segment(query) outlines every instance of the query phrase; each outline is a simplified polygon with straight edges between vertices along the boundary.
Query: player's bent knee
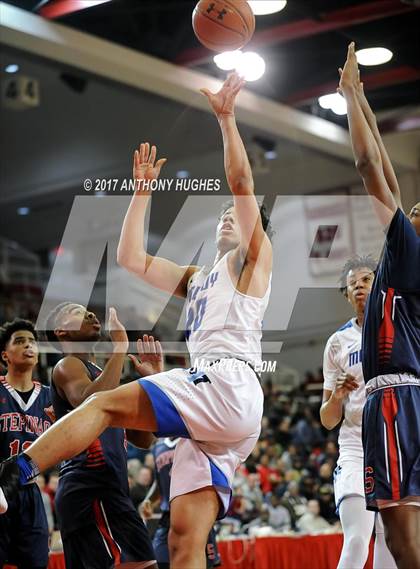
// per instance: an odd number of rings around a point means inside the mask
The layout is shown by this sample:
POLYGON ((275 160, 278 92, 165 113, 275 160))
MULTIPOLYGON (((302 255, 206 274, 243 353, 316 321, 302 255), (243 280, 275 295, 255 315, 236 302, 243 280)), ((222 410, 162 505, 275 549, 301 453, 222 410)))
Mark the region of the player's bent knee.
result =
POLYGON ((107 413, 109 413, 113 411, 112 404, 112 391, 105 391, 103 392, 95 393, 91 395, 84 401, 83 406, 87 405, 91 408, 107 413))

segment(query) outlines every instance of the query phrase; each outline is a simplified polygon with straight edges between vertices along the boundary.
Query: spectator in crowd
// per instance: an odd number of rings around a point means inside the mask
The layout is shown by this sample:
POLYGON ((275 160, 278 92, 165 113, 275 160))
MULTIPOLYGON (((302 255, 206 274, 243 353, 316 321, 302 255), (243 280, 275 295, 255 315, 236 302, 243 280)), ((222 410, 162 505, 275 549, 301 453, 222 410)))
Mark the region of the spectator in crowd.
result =
POLYGON ((268 522, 271 527, 276 530, 280 532, 285 531, 289 531, 291 528, 291 517, 288 509, 282 505, 281 500, 274 494, 270 496, 268 506, 269 518, 268 522))
POLYGON ((142 466, 138 472, 135 479, 135 483, 130 490, 130 496, 136 509, 144 500, 153 482, 153 472, 150 468, 146 466, 142 466))
POLYGON ((331 525, 320 515, 320 506, 319 501, 315 499, 308 500, 307 508, 306 512, 299 518, 296 525, 299 531, 303 533, 316 533, 331 529, 331 525))
POLYGON ((283 504, 288 510, 291 516, 292 523, 292 527, 296 528, 297 521, 306 511, 307 499, 300 494, 298 481, 293 480, 289 482, 289 483, 282 502, 283 504))

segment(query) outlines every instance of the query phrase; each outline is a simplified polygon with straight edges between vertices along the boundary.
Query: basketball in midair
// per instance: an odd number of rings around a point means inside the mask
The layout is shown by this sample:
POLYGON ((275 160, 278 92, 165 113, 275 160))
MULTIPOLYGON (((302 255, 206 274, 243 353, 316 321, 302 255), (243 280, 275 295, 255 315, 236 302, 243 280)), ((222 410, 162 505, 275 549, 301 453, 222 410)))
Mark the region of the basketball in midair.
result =
POLYGON ((197 4, 193 12, 192 21, 195 34, 200 42, 209 49, 214 51, 221 52, 239 49, 246 45, 252 37, 255 29, 255 18, 251 8, 246 0, 200 0, 197 4))

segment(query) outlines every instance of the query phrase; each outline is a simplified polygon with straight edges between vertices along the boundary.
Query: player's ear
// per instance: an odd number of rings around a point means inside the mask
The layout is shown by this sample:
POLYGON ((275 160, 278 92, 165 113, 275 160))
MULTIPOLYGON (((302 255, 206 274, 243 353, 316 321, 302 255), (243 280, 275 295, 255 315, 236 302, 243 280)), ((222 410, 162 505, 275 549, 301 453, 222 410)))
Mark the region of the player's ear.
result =
POLYGON ((6 351, 2 351, 1 354, 1 358, 7 365, 8 361, 7 353, 6 351))
POLYGON ((57 328, 58 329, 54 329, 54 335, 59 339, 64 337, 66 333, 64 330, 57 328))

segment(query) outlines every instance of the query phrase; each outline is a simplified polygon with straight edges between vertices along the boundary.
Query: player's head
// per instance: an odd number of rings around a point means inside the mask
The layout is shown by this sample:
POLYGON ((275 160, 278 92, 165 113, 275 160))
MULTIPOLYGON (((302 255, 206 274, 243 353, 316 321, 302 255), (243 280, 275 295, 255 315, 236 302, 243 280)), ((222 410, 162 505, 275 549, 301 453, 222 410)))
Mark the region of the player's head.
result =
POLYGON ((342 270, 340 281, 340 289, 352 306, 356 314, 364 311, 367 298, 371 290, 374 279, 377 263, 375 259, 371 256, 362 256, 356 255, 347 261, 342 270))
MULTIPOLYGON (((229 200, 222 205, 216 232, 216 242, 218 249, 228 251, 234 249, 239 245, 241 237, 240 227, 238 221, 233 200, 229 200)), ((274 233, 272 228, 266 208, 264 204, 259 206, 261 219, 263 228, 270 240, 271 240, 274 233)))
POLYGON ((0 358, 3 364, 9 368, 14 367, 17 369, 34 368, 38 362, 38 358, 37 333, 32 322, 22 319, 17 318, 10 322, 7 322, 0 327, 0 358))
POLYGON ((95 342, 99 340, 101 333, 101 325, 95 314, 84 306, 76 303, 66 302, 60 304, 51 311, 46 321, 45 328, 47 337, 50 342, 73 342, 95 342))
POLYGON ((419 237, 420 235, 420 202, 416 203, 411 209, 409 213, 408 218, 414 227, 416 232, 419 237))

